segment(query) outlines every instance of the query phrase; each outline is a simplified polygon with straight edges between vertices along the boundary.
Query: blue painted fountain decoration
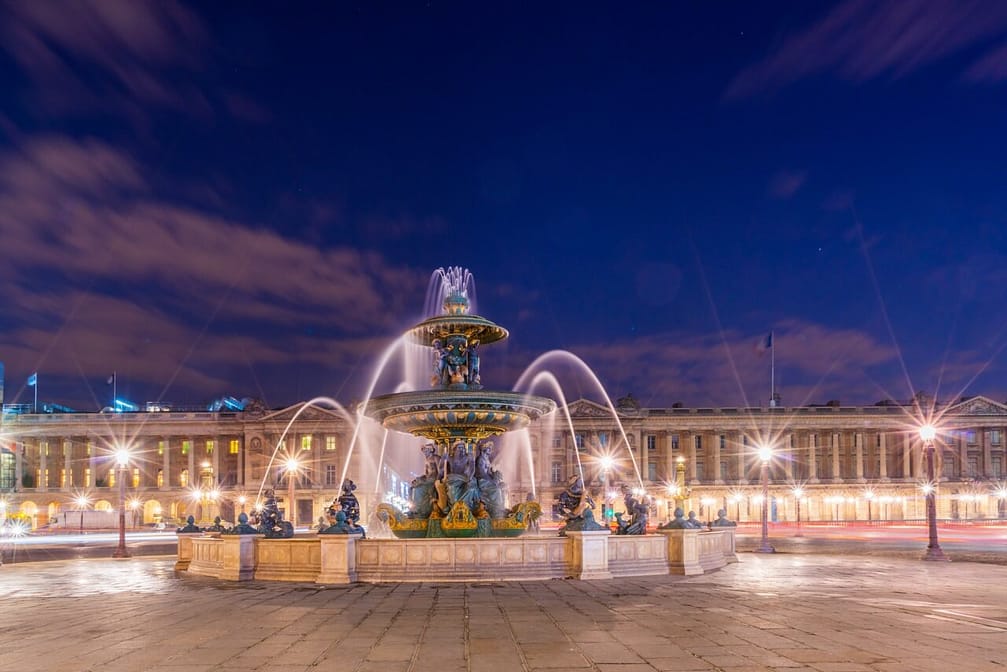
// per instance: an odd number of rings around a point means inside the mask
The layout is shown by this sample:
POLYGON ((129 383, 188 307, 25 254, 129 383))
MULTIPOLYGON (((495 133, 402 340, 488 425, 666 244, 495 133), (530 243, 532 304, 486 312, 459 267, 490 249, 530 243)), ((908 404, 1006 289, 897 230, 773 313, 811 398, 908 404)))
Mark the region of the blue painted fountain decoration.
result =
POLYGON ((362 413, 380 422, 384 428, 428 439, 423 449, 425 463, 424 472, 410 483, 410 511, 404 515, 388 504, 379 505, 378 512, 398 538, 497 536, 518 536, 542 513, 538 502, 527 501, 510 508, 506 507, 506 486, 499 471, 492 466, 498 450, 493 438, 507 432, 527 428, 534 420, 557 409, 552 399, 518 393, 484 390, 481 381, 481 357, 483 347, 508 338, 507 330, 478 315, 471 314, 467 288, 471 274, 458 266, 444 270, 442 314, 425 320, 407 331, 404 337, 412 343, 431 348, 431 389, 382 395, 367 401, 362 413))

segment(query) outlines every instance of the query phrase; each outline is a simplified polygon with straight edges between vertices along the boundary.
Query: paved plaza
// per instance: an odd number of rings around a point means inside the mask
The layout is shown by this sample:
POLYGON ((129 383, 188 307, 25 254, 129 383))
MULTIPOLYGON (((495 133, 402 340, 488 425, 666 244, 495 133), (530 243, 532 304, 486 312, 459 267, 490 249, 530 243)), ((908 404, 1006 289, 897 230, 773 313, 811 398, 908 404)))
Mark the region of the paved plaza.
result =
POLYGON ((892 558, 782 554, 767 556, 743 553, 740 563, 699 577, 653 577, 615 581, 448 584, 444 583, 361 585, 345 587, 268 583, 240 584, 173 575, 173 559, 79 560, 0 566, 0 595, 4 625, 0 632, 0 672, 68 671, 121 671, 192 672, 237 670, 375 672, 478 672, 594 670, 607 672, 811 670, 827 672, 1007 669, 1007 567, 961 562, 938 564, 892 558))

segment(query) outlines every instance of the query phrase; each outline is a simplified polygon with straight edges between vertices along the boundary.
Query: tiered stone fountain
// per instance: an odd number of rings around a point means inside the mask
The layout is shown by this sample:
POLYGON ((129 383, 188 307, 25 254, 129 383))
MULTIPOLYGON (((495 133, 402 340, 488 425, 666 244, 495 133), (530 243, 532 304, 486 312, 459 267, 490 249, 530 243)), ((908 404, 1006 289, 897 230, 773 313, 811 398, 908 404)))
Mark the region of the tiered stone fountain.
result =
POLYGON ((407 340, 432 349, 431 389, 378 396, 367 402, 364 413, 388 428, 430 440, 424 448, 425 472, 411 482, 411 509, 404 515, 388 504, 379 505, 379 515, 386 517, 393 533, 400 538, 518 536, 542 513, 537 502, 523 502, 509 509, 506 505, 506 485, 499 471, 493 468, 496 446, 492 438, 506 432, 525 428, 538 417, 556 410, 552 399, 509 392, 483 390, 481 382, 480 363, 482 347, 508 338, 507 330, 480 316, 471 314, 462 269, 453 269, 444 285, 443 314, 426 320, 406 332, 407 340))

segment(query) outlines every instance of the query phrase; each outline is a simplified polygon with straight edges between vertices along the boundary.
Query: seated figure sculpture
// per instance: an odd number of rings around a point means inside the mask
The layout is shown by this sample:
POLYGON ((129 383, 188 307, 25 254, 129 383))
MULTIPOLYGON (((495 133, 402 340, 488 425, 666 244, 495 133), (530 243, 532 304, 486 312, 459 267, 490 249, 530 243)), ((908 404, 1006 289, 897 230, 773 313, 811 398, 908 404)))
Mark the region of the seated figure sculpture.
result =
POLYGON ((293 537, 294 531, 292 523, 283 519, 280 513, 273 488, 268 488, 264 494, 264 500, 261 511, 259 514, 259 531, 268 538, 289 538, 293 537))
POLYGON ((622 484, 622 490, 624 497, 624 503, 629 520, 623 520, 623 512, 615 513, 617 525, 616 533, 620 535, 645 535, 648 518, 649 508, 646 498, 642 501, 636 499, 628 485, 622 484))
POLYGON ((659 526, 659 529, 692 529, 688 521, 686 520, 684 510, 680 507, 678 507, 674 510, 673 519, 659 526))
POLYGON ((717 518, 711 523, 711 527, 736 527, 737 523, 728 519, 727 518, 727 513, 725 509, 719 509, 717 513, 717 518))
POLYGON ((704 524, 696 518, 696 514, 695 511, 690 511, 688 515, 687 523, 691 529, 703 529, 707 527, 704 524))
POLYGON ((560 512, 566 518, 566 523, 559 531, 559 536, 565 536, 567 531, 595 531, 608 529, 595 521, 593 513, 594 502, 584 489, 583 481, 577 474, 570 478, 567 488, 557 496, 560 512))

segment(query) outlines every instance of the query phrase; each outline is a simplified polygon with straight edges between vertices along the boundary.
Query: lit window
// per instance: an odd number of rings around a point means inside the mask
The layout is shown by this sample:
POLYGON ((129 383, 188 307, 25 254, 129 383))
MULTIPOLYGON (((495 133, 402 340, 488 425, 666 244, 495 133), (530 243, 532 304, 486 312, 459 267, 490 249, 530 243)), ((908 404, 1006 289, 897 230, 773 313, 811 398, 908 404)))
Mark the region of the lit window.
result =
POLYGON ((165 442, 165 441, 161 440, 163 441, 158 441, 158 444, 157 453, 159 456, 164 454, 165 442))
POLYGON ((140 481, 140 471, 138 467, 134 467, 132 475, 132 487, 139 487, 140 481))
POLYGON ((90 456, 92 453, 92 446, 90 442, 89 441, 86 445, 86 455, 90 456))
POLYGON ((84 480, 83 487, 91 487, 92 483, 91 482, 91 468, 85 468, 84 473, 84 480))
POLYGON ((67 474, 65 469, 60 469, 60 488, 67 488, 67 474))
POLYGON ((312 436, 309 435, 301 437, 301 450, 306 451, 311 450, 312 446, 312 436))
POLYGON ((49 447, 49 443, 47 442, 43 442, 42 445, 45 455, 48 456, 50 455, 49 447))
POLYGON ((157 470, 157 487, 163 487, 164 483, 164 473, 162 469, 157 470))
POLYGON ((188 455, 190 451, 191 445, 191 441, 187 440, 182 441, 181 451, 182 455, 188 455))
POLYGON ((210 456, 213 452, 215 447, 215 440, 206 440, 206 454, 210 456))
POLYGON ((229 453, 233 455, 238 454, 240 449, 240 441, 237 439, 232 439, 229 443, 229 453))
POLYGON ((115 487, 116 483, 116 475, 117 469, 113 468, 109 470, 107 479, 108 487, 115 487))
POLYGON ((180 487, 188 487, 189 483, 189 473, 188 469, 183 469, 179 476, 179 483, 180 487))
POLYGON ((336 436, 326 436, 325 441, 325 449, 328 451, 332 451, 336 450, 336 436))

